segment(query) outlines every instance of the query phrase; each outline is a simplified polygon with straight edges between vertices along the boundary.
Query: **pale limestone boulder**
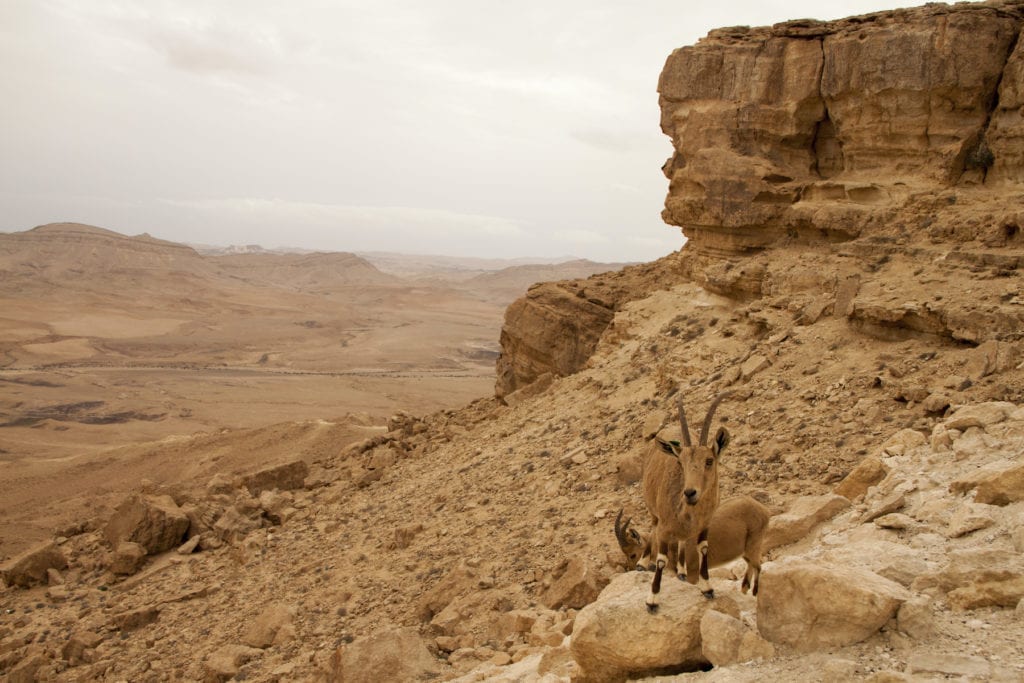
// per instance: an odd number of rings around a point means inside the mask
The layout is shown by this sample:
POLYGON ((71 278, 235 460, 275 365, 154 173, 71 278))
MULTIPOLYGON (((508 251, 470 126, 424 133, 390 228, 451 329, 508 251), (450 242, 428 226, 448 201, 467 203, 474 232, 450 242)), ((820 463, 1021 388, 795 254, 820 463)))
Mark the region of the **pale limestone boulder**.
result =
POLYGON ((109 568, 112 573, 120 575, 130 575, 136 573, 144 564, 147 553, 146 548, 139 543, 129 542, 121 542, 115 549, 110 556, 109 568))
POLYGON ((700 623, 701 644, 703 656, 714 666, 727 666, 731 664, 745 662, 756 659, 768 659, 775 655, 775 647, 763 638, 755 631, 749 628, 740 620, 722 612, 709 610, 704 613, 700 623))
POLYGON ((309 466, 302 460, 295 460, 267 468, 242 477, 241 483, 253 496, 257 496, 265 490, 290 490, 304 488, 305 479, 309 472, 309 466))
POLYGON ((259 614, 246 630, 242 638, 243 643, 249 647, 264 649, 276 643, 279 635, 282 641, 287 640, 289 633, 294 633, 292 622, 295 612, 295 608, 280 604, 275 604, 267 607, 259 614))
POLYGON ((439 677, 446 668, 432 656, 415 628, 402 628, 382 632, 358 639, 337 649, 331 659, 332 669, 328 679, 331 683, 405 683, 409 681, 434 679, 439 677))
POLYGON ((123 542, 134 542, 145 548, 148 554, 155 554, 178 547, 183 541, 190 524, 189 519, 169 495, 133 495, 126 500, 116 509, 104 530, 104 536, 111 547, 116 548, 123 542))
POLYGON ((987 402, 976 404, 966 405, 956 409, 944 422, 947 429, 954 429, 963 432, 972 427, 986 428, 1004 421, 1017 408, 1013 403, 1005 402, 987 402))
POLYGON ((541 602, 551 609, 558 609, 564 607, 579 609, 592 602, 597 597, 608 582, 608 578, 595 566, 583 559, 573 557, 566 565, 564 569, 541 598, 541 602))
POLYGON ((761 635, 771 642, 785 644, 804 651, 849 645, 863 640, 874 634, 893 616, 900 605, 912 596, 904 587, 867 570, 798 559, 789 562, 767 564, 762 574, 757 609, 757 625, 761 635))
POLYGON ((727 597, 705 598, 696 586, 668 577, 663 581, 660 596, 660 607, 657 613, 649 613, 645 604, 652 578, 651 572, 626 572, 615 577, 595 601, 581 610, 575 620, 569 647, 581 671, 580 681, 623 681, 627 675, 637 675, 669 667, 676 668, 698 667, 707 662, 701 650, 701 619, 708 610, 721 611, 735 618, 739 618, 739 610, 735 602, 727 597))
POLYGON ((985 607, 1015 607, 1024 597, 1024 576, 1018 576, 1007 579, 995 581, 977 581, 948 592, 947 599, 952 608, 960 610, 967 610, 985 607))
POLYGON ((68 567, 68 561, 57 544, 51 541, 47 541, 36 545, 19 555, 0 565, 0 575, 7 586, 14 586, 26 588, 36 585, 46 584, 48 580, 48 570, 53 569, 59 570, 68 567))
POLYGON ((820 496, 805 496, 796 500, 787 512, 774 516, 770 519, 767 533, 762 546, 763 552, 801 540, 817 525, 834 517, 851 506, 850 500, 844 496, 836 494, 828 494, 820 496))
POLYGON ((913 581, 912 588, 915 592, 934 590, 947 593, 954 590, 971 586, 978 583, 995 583, 1013 581, 1024 575, 1024 555, 1009 550, 978 548, 966 550, 954 550, 949 553, 947 565, 937 571, 924 574, 913 581))

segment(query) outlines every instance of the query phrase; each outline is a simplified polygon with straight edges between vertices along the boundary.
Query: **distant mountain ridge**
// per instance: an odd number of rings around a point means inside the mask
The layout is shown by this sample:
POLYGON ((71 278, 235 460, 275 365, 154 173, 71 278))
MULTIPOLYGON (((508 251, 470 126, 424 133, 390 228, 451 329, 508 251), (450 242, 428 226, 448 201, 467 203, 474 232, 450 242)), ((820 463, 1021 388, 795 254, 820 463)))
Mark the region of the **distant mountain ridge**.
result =
POLYGON ((55 291, 71 285, 94 292, 118 294, 145 289, 163 295, 192 297, 199 291, 239 282, 316 293, 344 287, 426 287, 453 288, 487 301, 509 303, 538 281, 584 278, 596 273, 620 269, 624 264, 605 264, 567 257, 500 259, 388 253, 323 252, 295 248, 267 249, 257 244, 225 247, 183 244, 154 238, 146 233, 130 236, 95 226, 67 222, 43 225, 22 232, 0 233, 0 291, 55 291))

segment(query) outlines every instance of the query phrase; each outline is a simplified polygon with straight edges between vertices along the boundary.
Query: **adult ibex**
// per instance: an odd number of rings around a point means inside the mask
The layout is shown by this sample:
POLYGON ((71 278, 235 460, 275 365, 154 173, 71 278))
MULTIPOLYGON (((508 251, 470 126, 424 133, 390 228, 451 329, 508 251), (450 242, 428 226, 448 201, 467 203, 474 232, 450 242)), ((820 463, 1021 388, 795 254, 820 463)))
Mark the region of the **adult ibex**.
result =
MULTIPOLYGON (((749 496, 738 496, 723 501, 712 516, 707 535, 708 548, 707 559, 709 568, 721 566, 742 556, 747 566, 741 589, 744 594, 749 590, 756 596, 758 592, 759 577, 761 565, 761 548, 771 513, 767 507, 749 496)), ((650 540, 630 526, 630 519, 621 524, 621 509, 615 523, 615 534, 621 549, 626 557, 626 569, 647 568, 646 564, 640 566, 642 561, 650 556, 650 540)), ((697 547, 694 543, 688 543, 684 552, 685 570, 678 575, 680 579, 686 578, 695 583, 699 571, 697 547)), ((666 568, 670 573, 677 570, 678 546, 670 546, 666 568)))
POLYGON ((644 467, 643 486, 644 498, 654 523, 651 538, 651 553, 656 555, 655 571, 646 605, 650 612, 657 612, 662 575, 672 545, 684 546, 688 542, 695 543, 699 559, 698 586, 706 598, 711 598, 715 595, 708 581, 707 535, 712 516, 719 503, 718 463, 720 453, 730 442, 730 434, 721 426, 708 446, 708 436, 715 410, 729 392, 724 392, 714 399, 705 417, 698 444, 692 445, 681 394, 678 403, 682 443, 656 438, 644 467))

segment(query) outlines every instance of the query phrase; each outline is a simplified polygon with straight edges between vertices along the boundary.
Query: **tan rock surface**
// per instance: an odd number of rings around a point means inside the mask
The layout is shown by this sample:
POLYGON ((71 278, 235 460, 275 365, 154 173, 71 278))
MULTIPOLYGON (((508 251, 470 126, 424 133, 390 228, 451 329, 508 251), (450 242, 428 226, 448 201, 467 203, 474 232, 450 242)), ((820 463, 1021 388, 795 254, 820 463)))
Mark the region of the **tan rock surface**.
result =
POLYGON ((670 667, 679 670, 697 670, 705 660, 701 651, 701 619, 708 610, 719 610, 734 617, 739 614, 736 604, 728 597, 705 598, 696 587, 684 582, 668 579, 662 585, 661 606, 657 614, 648 614, 644 601, 650 589, 651 574, 647 572, 627 572, 616 577, 594 602, 581 610, 574 625, 570 646, 574 659, 581 668, 583 679, 589 681, 623 680, 626 674, 636 675, 670 667))
POLYGON ((768 566, 762 575, 757 610, 758 630, 767 640, 805 651, 853 644, 872 636, 894 615, 901 604, 912 595, 900 585, 867 571, 807 562, 794 562, 768 566))

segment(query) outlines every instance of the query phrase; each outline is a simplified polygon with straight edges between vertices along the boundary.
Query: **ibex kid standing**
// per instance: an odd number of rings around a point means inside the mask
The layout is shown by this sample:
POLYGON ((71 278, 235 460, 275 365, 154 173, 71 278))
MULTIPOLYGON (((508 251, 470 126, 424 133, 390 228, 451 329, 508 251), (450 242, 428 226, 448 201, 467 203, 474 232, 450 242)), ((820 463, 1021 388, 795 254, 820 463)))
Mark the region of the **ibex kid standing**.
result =
POLYGON ((715 410, 719 404, 730 393, 726 392, 719 395, 711 404, 704 420, 698 445, 694 446, 690 437, 681 394, 677 402, 683 443, 665 441, 656 437, 645 467, 643 481, 644 498, 654 522, 651 538, 652 544, 651 552, 656 554, 655 572, 646 606, 651 613, 657 611, 662 575, 668 560, 669 549, 674 543, 683 548, 688 541, 695 541, 699 559, 699 573, 698 586, 706 598, 712 598, 715 594, 708 581, 707 536, 711 518, 719 502, 718 457, 730 440, 730 435, 723 426, 718 429, 710 445, 707 440, 715 410))

